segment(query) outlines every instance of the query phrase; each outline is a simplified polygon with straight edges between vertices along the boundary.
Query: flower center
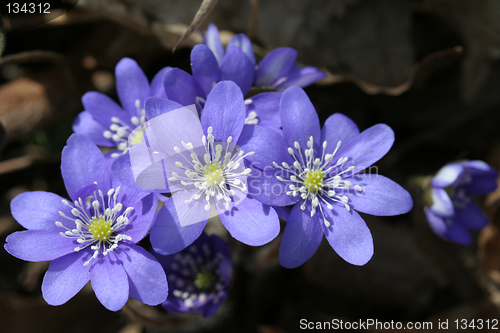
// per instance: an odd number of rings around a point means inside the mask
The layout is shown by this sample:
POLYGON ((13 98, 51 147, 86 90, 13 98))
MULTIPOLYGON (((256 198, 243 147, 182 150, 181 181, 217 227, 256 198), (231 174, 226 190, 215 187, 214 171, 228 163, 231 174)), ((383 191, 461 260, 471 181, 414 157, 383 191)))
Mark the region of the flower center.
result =
POLYGON ((173 259, 168 270, 169 274, 167 276, 169 282, 172 286, 172 295, 177 298, 179 302, 183 302, 186 307, 193 309, 201 308, 207 304, 217 304, 227 293, 227 284, 222 277, 218 268, 225 255, 218 251, 214 253, 214 249, 207 243, 197 245, 193 244, 188 249, 173 255, 173 259))
MULTIPOLYGON (((288 179, 278 176, 275 177, 282 182, 289 182, 294 183, 288 186, 287 195, 295 196, 300 195, 304 201, 300 207, 302 210, 306 210, 306 203, 310 201, 311 207, 311 218, 315 215, 318 209, 323 217, 324 224, 329 228, 330 224, 326 219, 323 209, 333 209, 333 203, 341 204, 345 209, 350 210, 349 199, 345 194, 349 194, 352 185, 349 180, 343 179, 351 176, 347 174, 356 167, 351 166, 342 171, 336 171, 349 159, 345 156, 338 159, 336 163, 331 163, 341 144, 340 140, 332 154, 324 154, 328 143, 323 141, 322 148, 321 158, 316 157, 313 145, 313 137, 311 136, 307 143, 308 149, 302 150, 298 142, 294 142, 295 150, 289 146, 288 151, 294 160, 293 167, 284 162, 280 165, 273 161, 274 168, 282 169, 288 175, 288 179)), ((363 188, 359 185, 355 185, 354 190, 358 192, 362 192, 363 188)))
POLYGON ((223 169, 216 163, 214 164, 210 163, 204 168, 206 169, 202 172, 205 176, 207 184, 211 186, 215 186, 219 184, 224 181, 223 173, 223 169))
POLYGON ((193 200, 198 200, 204 195, 206 201, 205 210, 211 210, 213 200, 224 201, 225 209, 229 209, 232 201, 231 197, 235 195, 235 188, 245 193, 247 190, 246 177, 252 170, 248 168, 244 169, 243 159, 254 152, 245 153, 236 146, 229 151, 232 140, 231 136, 228 138, 226 143, 215 143, 212 131, 212 127, 207 128, 208 136, 202 136, 202 142, 204 149, 204 153, 201 157, 194 150, 192 142, 186 143, 182 142, 184 148, 188 150, 190 159, 185 156, 186 152, 182 153, 179 147, 174 147, 175 152, 179 154, 189 165, 185 165, 180 161, 174 162, 177 167, 185 170, 185 176, 181 176, 176 172, 172 172, 172 176, 167 181, 174 182, 180 181, 182 185, 189 187, 194 186, 198 191, 192 195, 190 199, 184 202, 189 203, 193 200))
POLYGON ((113 231, 112 227, 111 226, 111 221, 106 220, 104 216, 100 216, 102 217, 93 217, 91 221, 91 223, 89 227, 89 230, 95 240, 101 241, 105 241, 109 239, 113 231))
POLYGON ((312 170, 312 171, 305 175, 304 185, 307 190, 313 193, 314 193, 318 192, 323 185, 324 172, 320 170, 312 170))
POLYGON ((199 272, 198 272, 195 278, 194 284, 200 289, 206 289, 211 288, 214 284, 216 280, 216 278, 213 272, 204 268, 199 272))
POLYGON ((136 144, 141 143, 143 140, 145 129, 143 128, 141 128, 141 130, 132 131, 129 135, 128 141, 130 144, 132 146, 136 144))
MULTIPOLYGON (((112 123, 109 129, 103 132, 103 136, 108 139, 111 139, 117 143, 117 149, 122 151, 124 153, 130 149, 130 147, 138 143, 142 142, 144 132, 144 128, 142 125, 146 122, 145 111, 141 106, 141 102, 138 99, 134 102, 137 109, 137 116, 130 117, 130 123, 134 126, 141 126, 141 129, 133 129, 127 123, 116 117, 111 118, 112 123)), ((121 155, 118 153, 114 153, 110 156, 117 157, 121 155)))
POLYGON ((72 218, 61 211, 58 213, 64 218, 74 223, 75 228, 70 228, 58 221, 55 222, 56 226, 63 228, 67 231, 59 233, 64 237, 76 239, 79 244, 84 244, 83 246, 75 247, 73 251, 77 252, 89 247, 94 252, 90 259, 84 263, 84 267, 88 265, 92 259, 97 257, 100 251, 104 256, 118 247, 118 243, 123 240, 133 240, 130 236, 116 233, 118 229, 129 224, 129 220, 127 216, 133 209, 131 206, 123 210, 123 205, 117 202, 117 197, 121 187, 117 187, 116 190, 112 188, 104 195, 100 189, 97 196, 95 191, 93 196, 89 196, 85 201, 80 198, 73 203, 71 203, 66 200, 61 201, 71 209, 72 218))

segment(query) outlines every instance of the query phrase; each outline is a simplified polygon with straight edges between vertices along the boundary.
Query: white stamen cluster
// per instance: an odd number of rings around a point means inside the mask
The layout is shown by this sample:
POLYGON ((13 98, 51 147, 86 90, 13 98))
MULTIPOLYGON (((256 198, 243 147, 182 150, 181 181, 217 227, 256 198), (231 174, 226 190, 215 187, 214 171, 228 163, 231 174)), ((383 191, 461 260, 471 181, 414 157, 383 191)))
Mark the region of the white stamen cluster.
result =
POLYGON ((255 111, 251 111, 248 115, 245 120, 245 124, 248 125, 255 125, 259 123, 259 119, 257 117, 257 113, 255 111))
MULTIPOLYGON (((255 125, 259 123, 259 119, 257 118, 257 114, 255 111, 251 111, 246 118, 244 124, 249 125, 255 125)), ((243 103, 247 106, 252 104, 254 100, 250 99, 246 99, 243 103)))
MULTIPOLYGON (((333 175, 331 171, 347 162, 348 157, 341 157, 332 165, 328 166, 341 146, 341 141, 338 142, 333 153, 329 154, 325 154, 327 145, 327 141, 323 141, 321 158, 315 158, 315 152, 313 146, 313 137, 311 136, 307 143, 307 147, 302 155, 302 150, 298 142, 294 142, 294 149, 289 147, 288 152, 294 160, 292 167, 285 162, 280 165, 273 161, 274 168, 282 169, 289 176, 289 180, 277 175, 277 179, 283 182, 289 182, 294 183, 288 186, 287 194, 296 197, 298 194, 304 200, 300 208, 305 211, 307 201, 310 200, 312 208, 310 214, 312 218, 316 214, 318 207, 323 219, 326 228, 330 226, 330 222, 326 220, 321 201, 325 204, 328 209, 333 209, 332 203, 336 202, 342 205, 350 212, 349 197, 344 194, 353 187, 350 181, 343 179, 348 172, 352 171, 355 167, 351 166, 344 170, 333 175)), ((358 192, 362 192, 362 187, 356 184, 353 189, 358 192)))
MULTIPOLYGON (((117 117, 112 117, 111 120, 113 124, 111 124, 109 130, 103 131, 103 136, 108 139, 111 139, 117 143, 117 149, 126 152, 130 148, 129 141, 133 144, 138 143, 142 141, 142 131, 134 131, 134 128, 130 128, 130 126, 117 117), (130 134, 133 136, 129 138, 130 134)), ((146 119, 145 113, 145 109, 141 107, 141 103, 140 100, 136 100, 135 105, 137 109, 137 116, 131 117, 130 122, 135 126, 141 126, 145 123, 146 119)), ((117 157, 121 154, 114 153, 111 157, 117 157)))
POLYGON ((176 298, 181 298, 187 308, 197 309, 203 306, 210 302, 215 305, 224 295, 227 288, 222 278, 218 269, 220 262, 224 259, 224 255, 218 251, 214 256, 208 243, 203 243, 201 248, 195 245, 189 246, 189 253, 186 251, 174 254, 174 260, 169 267, 172 273, 167 276, 169 283, 175 287, 172 293, 176 298), (196 281, 200 274, 204 274, 209 277, 207 285, 201 285, 196 281))
POLYGON ((128 207, 122 213, 123 207, 122 203, 117 203, 117 197, 121 187, 117 187, 116 190, 112 188, 107 192, 107 201, 101 190, 98 189, 99 199, 94 191, 94 196, 89 196, 85 201, 85 206, 81 197, 71 203, 66 200, 62 200, 63 204, 71 208, 71 214, 74 216, 68 216, 63 212, 59 210, 59 214, 64 218, 71 221, 75 224, 75 228, 69 228, 59 221, 55 222, 56 226, 66 229, 66 231, 60 233, 63 237, 76 239, 78 243, 84 245, 79 247, 75 247, 73 251, 77 252, 89 247, 94 252, 90 259, 83 264, 87 266, 91 260, 97 257, 100 251, 105 255, 117 248, 120 241, 125 240, 132 240, 132 237, 122 234, 112 234, 118 229, 129 224, 129 220, 127 216, 134 208, 128 207))
POLYGON ((193 186, 199 190, 189 199, 184 202, 189 203, 193 200, 199 200, 203 195, 206 201, 205 210, 210 210, 212 206, 212 198, 220 201, 224 200, 225 209, 230 209, 231 197, 235 195, 234 188, 241 190, 243 192, 247 192, 246 177, 241 178, 239 177, 248 175, 251 171, 248 167, 241 172, 237 171, 246 156, 253 154, 253 152, 245 153, 241 150, 230 152, 228 150, 233 138, 229 136, 226 143, 216 143, 212 131, 212 126, 207 129, 208 136, 202 136, 202 142, 205 152, 203 156, 199 156, 194 152, 192 143, 188 143, 182 142, 182 146, 190 152, 191 161, 186 157, 177 146, 173 149, 187 162, 187 166, 180 161, 175 162, 176 166, 185 170, 185 176, 180 176, 177 172, 172 172, 172 176, 168 179, 170 182, 179 181, 185 186, 193 186))

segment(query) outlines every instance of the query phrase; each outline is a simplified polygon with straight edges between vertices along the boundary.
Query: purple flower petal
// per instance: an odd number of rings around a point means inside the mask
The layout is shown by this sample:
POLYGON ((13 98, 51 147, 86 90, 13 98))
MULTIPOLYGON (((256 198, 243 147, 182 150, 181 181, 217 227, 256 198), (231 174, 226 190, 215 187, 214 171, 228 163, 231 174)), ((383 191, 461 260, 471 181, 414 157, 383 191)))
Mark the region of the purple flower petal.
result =
POLYGON ((163 188, 157 191, 143 188, 137 185, 133 172, 129 152, 128 152, 116 158, 111 167, 112 176, 121 183, 127 186, 132 188, 137 191, 145 191, 154 192, 163 191, 163 188))
POLYGON ((154 257, 154 256, 139 246, 132 244, 124 244, 115 254, 122 264, 128 276, 130 296, 131 297, 145 304, 154 306, 164 302, 168 295, 168 286, 164 270, 161 265, 154 257))
MULTIPOLYGON (((136 243, 143 239, 149 232, 153 223, 154 218, 156 214, 158 206, 158 201, 155 194, 151 194, 138 201, 132 206, 125 204, 126 199, 119 200, 124 206, 124 210, 127 207, 134 207, 133 211, 128 216, 130 224, 122 230, 118 231, 131 237, 133 243, 136 243)), ((124 188, 123 187, 120 192, 122 196, 124 191, 132 192, 133 190, 124 188)), ((138 194, 142 192, 137 192, 138 194)))
POLYGON ((206 225, 206 222, 202 223, 195 223, 182 227, 177 216, 178 212, 176 210, 172 199, 168 199, 158 213, 151 230, 150 240, 154 250, 158 253, 164 255, 174 254, 182 250, 194 242, 199 237, 206 225))
POLYGON ((280 84, 279 80, 287 76, 289 72, 294 66, 297 55, 297 51, 291 48, 285 47, 281 47, 269 52, 261 61, 258 66, 255 76, 255 86, 274 87, 280 84))
POLYGON ((254 154, 246 157, 247 161, 251 162, 253 168, 257 168, 263 170, 270 171, 274 169, 273 162, 280 164, 284 162, 292 165, 294 161, 287 150, 288 147, 284 138, 275 131, 259 126, 249 125, 245 125, 238 141, 238 144, 245 153, 253 151, 254 154))
POLYGON ((344 115, 340 113, 335 113, 328 118, 325 122, 323 127, 321 131, 321 142, 327 141, 327 151, 332 154, 338 142, 341 141, 341 145, 345 145, 354 138, 360 134, 359 130, 357 126, 351 119, 344 115))
POLYGON ((260 246, 268 243, 272 240, 279 234, 280 228, 279 220, 275 211, 270 206, 265 206, 257 200, 247 197, 235 207, 228 211, 217 209, 221 221, 228 231, 234 238, 243 243, 252 246, 260 246))
POLYGON ((87 283, 90 279, 90 266, 84 266, 85 261, 88 260, 89 254, 87 251, 81 251, 72 253, 57 259, 51 262, 43 280, 42 287, 42 293, 44 298, 47 303, 54 306, 61 305, 65 303, 79 292, 87 283))
POLYGON ((473 175, 473 179, 472 179, 471 183, 462 186, 467 193, 475 195, 486 195, 496 190, 498 185, 497 184, 497 179, 498 175, 496 174, 489 174, 473 175))
POLYGON ((149 83, 147 78, 142 70, 135 61, 129 58, 122 58, 115 67, 116 86, 117 92, 123 108, 128 112, 129 117, 138 116, 138 110, 136 104, 136 100, 140 100, 140 106, 143 106, 149 92, 149 83))
POLYGON ((285 221, 288 221, 291 211, 291 209, 290 208, 273 206, 272 208, 275 210, 278 215, 279 218, 285 221))
POLYGON ((127 274, 121 262, 116 257, 115 253, 111 252, 104 256, 99 256, 96 260, 91 269, 91 284, 97 298, 109 311, 117 311, 123 308, 129 297, 129 284, 127 274))
POLYGON ((86 186, 96 182, 99 189, 106 193, 109 188, 110 173, 103 155, 94 143, 88 138, 79 134, 72 134, 68 140, 67 145, 63 148, 61 160, 61 172, 68 194, 73 200, 77 199, 75 195, 77 191, 86 186))
POLYGON ((20 225, 27 229, 34 230, 43 230, 64 231, 55 225, 55 221, 60 221, 68 227, 72 228, 75 226, 65 222, 69 220, 62 218, 59 214, 60 210, 68 216, 72 216, 70 208, 62 203, 63 198, 53 193, 38 191, 34 192, 27 192, 20 194, 13 199, 10 204, 12 215, 20 225))
POLYGON ((280 105, 281 120, 285 139, 290 147, 294 147, 294 143, 298 142, 302 150, 307 149, 307 143, 310 137, 313 137, 315 146, 319 147, 321 136, 321 130, 318 116, 313 106, 306 93, 300 87, 289 87, 282 95, 280 105))
POLYGON ((220 263, 218 269, 221 276, 224 282, 228 285, 229 285, 232 278, 233 270, 233 266, 231 260, 227 258, 224 258, 220 263))
POLYGON ((74 240, 70 240, 60 235, 60 231, 50 230, 26 230, 24 231, 15 232, 6 237, 6 243, 4 246, 7 252, 16 257, 22 260, 36 262, 53 260, 76 251, 73 250, 80 245, 74 240))
POLYGON ((443 218, 435 214, 433 210, 427 207, 425 207, 425 214, 431 228, 436 234, 445 239, 448 239, 447 234, 448 227, 446 223, 443 218))
POLYGON ((460 163, 453 163, 447 165, 440 169, 436 175, 432 179, 431 184, 433 187, 437 187, 444 188, 453 185, 461 177, 464 170, 464 166, 460 163))
POLYGON ((246 106, 246 116, 248 117, 251 112, 257 113, 258 125, 270 128, 281 131, 281 117, 279 107, 281 97, 281 93, 273 92, 268 92, 255 95, 249 99, 253 102, 246 106))
POLYGON ((310 85, 318 81, 327 77, 325 73, 321 70, 315 67, 310 67, 306 66, 306 67, 292 69, 287 75, 286 80, 280 84, 275 87, 279 91, 285 90, 287 87, 294 86, 305 87, 310 85))
POLYGON ((250 40, 245 34, 240 33, 233 36, 229 42, 227 46, 228 49, 232 46, 238 47, 240 49, 247 55, 251 62, 253 67, 255 67, 256 63, 255 54, 254 54, 252 42, 250 40))
POLYGON ((184 107, 182 105, 174 101, 163 98, 151 97, 146 100, 145 105, 146 118, 149 120, 171 111, 179 109, 184 107))
POLYGON ((204 37, 204 41, 207 46, 212 50, 219 65, 220 65, 224 56, 224 49, 220 40, 218 28, 212 23, 210 23, 207 29, 207 33, 204 37))
POLYGON ((72 128, 74 132, 84 135, 88 137, 97 145, 105 147, 116 147, 116 142, 111 139, 104 138, 103 132, 109 129, 105 127, 99 122, 87 111, 82 111, 76 118, 73 124, 72 128))
POLYGON ((192 76, 186 72, 180 69, 176 68, 169 68, 166 72, 164 78, 164 86, 167 98, 185 106, 193 104, 196 102, 196 98, 198 95, 192 76))
POLYGON ((294 268, 299 266, 311 258, 321 243, 323 236, 323 231, 318 216, 312 217, 307 213, 300 209, 300 204, 293 205, 293 207, 283 233, 279 250, 279 260, 281 265, 286 268, 294 268))
MULTIPOLYGON (((93 196, 97 189, 97 185, 95 184, 91 184, 82 188, 78 191, 76 192, 75 197, 78 198, 83 198, 81 199, 87 198, 92 195, 93 196)), ((73 222, 68 222, 71 224, 73 224, 73 222)), ((74 227, 74 225, 71 226, 74 227)))
POLYGON ((166 67, 162 69, 153 77, 153 78, 151 82, 150 88, 148 96, 163 98, 167 98, 167 96, 165 92, 164 84, 163 84, 166 71, 172 67, 166 67))
POLYGON ((432 188, 431 193, 433 203, 431 207, 430 207, 433 211, 436 214, 443 217, 449 217, 454 216, 455 212, 452 201, 447 193, 444 189, 438 188, 432 188))
POLYGON ((199 190, 194 188, 190 191, 179 191, 175 192, 172 196, 173 206, 173 210, 169 209, 171 216, 176 212, 177 214, 177 218, 178 222, 181 227, 186 227, 197 223, 205 225, 211 215, 211 209, 206 210, 205 207, 207 203, 203 195, 199 200, 193 200, 188 203, 185 202, 191 199, 194 194, 199 190))
POLYGON ((178 146, 181 151, 187 151, 182 144, 182 140, 186 143, 192 143, 194 147, 201 146, 203 134, 202 127, 196 114, 187 108, 181 108, 169 112, 149 120, 149 124, 157 142, 163 149, 166 154, 175 154, 174 146, 178 146))
POLYGON ((360 212, 378 216, 389 216, 407 213, 413 208, 413 202, 409 193, 398 184, 383 176, 375 174, 373 175, 366 175, 362 174, 348 179, 354 186, 359 184, 362 188, 361 193, 353 189, 352 193, 348 194, 349 200, 348 204, 354 209, 360 212))
POLYGON ((239 48, 235 46, 228 46, 225 56, 220 66, 220 81, 227 80, 235 82, 240 88, 243 94, 246 95, 252 85, 254 77, 254 68, 255 66, 244 52, 239 48))
MULTIPOLYGON (((136 204, 149 195, 152 192, 144 191, 138 191, 124 184, 115 178, 111 178, 111 184, 110 188, 118 189, 116 188, 120 186, 120 191, 118 192, 117 201, 123 204, 125 210, 128 206, 132 206, 136 204)), ((149 210, 151 205, 142 202, 148 207, 144 209, 145 215, 149 210)), ((140 212, 137 209, 136 212, 140 212)), ((143 209, 140 210, 143 211, 143 209)))
POLYGON ((467 228, 475 230, 479 230, 485 227, 488 223, 488 219, 483 213, 479 206, 475 202, 471 201, 465 207, 460 209, 456 209, 456 214, 453 220, 455 223, 459 223, 467 228))
POLYGON ((213 53, 206 45, 198 44, 192 49, 191 56, 191 66, 194 82, 197 86, 198 91, 202 92, 203 97, 207 97, 215 83, 219 82, 220 76, 219 64, 213 53))
POLYGON ((294 197, 285 193, 288 191, 288 185, 284 182, 279 181, 275 176, 283 175, 282 170, 279 169, 264 171, 258 169, 252 168, 252 172, 247 177, 248 193, 261 202, 267 205, 274 206, 286 206, 295 204, 300 198, 300 196, 294 197))
MULTIPOLYGON (((342 166, 346 169, 349 166, 355 166, 352 172, 355 174, 370 166, 381 158, 389 151, 393 144, 394 140, 394 133, 390 127, 384 124, 377 124, 367 129, 350 141, 345 145, 340 147, 339 151, 337 152, 336 157, 343 158, 347 157, 348 161, 342 166)), ((335 163, 336 159, 335 157, 333 163, 335 163)))
POLYGON ((212 90, 206 101, 204 110, 201 117, 201 122, 204 132, 207 133, 208 127, 212 127, 215 141, 226 142, 229 136, 232 136, 233 142, 237 142, 243 128, 245 120, 245 106, 242 93, 239 87, 234 82, 226 81, 218 83, 212 90))
MULTIPOLYGON (((148 166, 141 166, 140 174, 133 171, 137 178, 135 179, 138 186, 150 191, 158 193, 165 193, 174 191, 176 189, 172 184, 174 183, 169 184, 168 179, 170 174, 172 170, 168 170, 168 174, 165 165, 165 160, 161 160, 157 162, 151 161, 152 164, 148 166)), ((145 155, 139 156, 135 156, 131 150, 131 158, 135 157, 140 162, 147 162, 147 160, 150 160, 150 156, 145 155)), ((134 167, 137 167, 137 162, 134 162, 134 167)))
POLYGON ((330 227, 323 226, 325 236, 332 247, 340 257, 351 264, 361 266, 367 263, 373 255, 374 249, 372 235, 364 220, 354 210, 348 211, 342 206, 335 205, 333 210, 329 209, 323 204, 323 211, 327 219, 330 223, 330 227))
POLYGON ((130 119, 123 109, 110 98, 107 96, 101 93, 91 91, 84 94, 82 98, 82 103, 86 111, 90 113, 94 119, 101 123, 104 127, 108 129, 114 123, 110 120, 113 116, 129 124, 130 123, 130 119))
POLYGON ((471 244, 473 240, 468 231, 466 227, 458 223, 453 223, 453 222, 448 226, 447 235, 447 239, 459 244, 466 245, 471 244))
POLYGON ((463 163, 464 167, 468 168, 468 172, 471 178, 471 182, 463 186, 466 191, 471 194, 481 195, 485 195, 490 193, 497 189, 497 179, 498 175, 497 171, 483 161, 468 161, 463 163))

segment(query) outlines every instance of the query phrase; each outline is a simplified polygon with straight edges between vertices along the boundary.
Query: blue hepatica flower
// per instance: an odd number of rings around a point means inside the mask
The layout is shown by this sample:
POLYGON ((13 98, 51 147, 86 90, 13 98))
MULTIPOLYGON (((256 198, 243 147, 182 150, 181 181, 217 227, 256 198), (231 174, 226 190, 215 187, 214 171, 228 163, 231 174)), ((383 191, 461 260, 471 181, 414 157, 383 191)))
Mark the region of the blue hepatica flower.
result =
POLYGON ((122 187, 110 175, 104 157, 97 147, 86 136, 74 134, 69 138, 67 146, 63 149, 61 170, 65 185, 71 200, 66 200, 55 194, 46 192, 27 192, 19 195, 11 201, 12 216, 27 230, 13 233, 7 237, 5 247, 8 252, 18 258, 29 261, 52 261, 43 279, 42 288, 43 297, 50 305, 60 305, 66 302, 82 289, 89 280, 99 301, 109 310, 116 311, 122 308, 130 297, 150 305, 156 305, 166 300, 168 289, 165 274, 161 266, 151 254, 135 244, 148 234, 157 209, 157 201, 153 195, 122 187))
POLYGON ((326 77, 325 73, 317 68, 308 66, 300 68, 296 61, 297 55, 297 51, 288 47, 277 48, 269 53, 261 60, 257 66, 251 42, 245 34, 236 34, 228 43, 226 53, 220 40, 218 28, 213 24, 209 24, 207 31, 207 35, 204 39, 206 44, 215 56, 219 65, 223 62, 232 47, 238 47, 248 58, 255 69, 255 76, 252 86, 259 87, 273 88, 279 91, 283 91, 287 88, 293 86, 305 87, 313 83, 326 77))
POLYGON ((343 259, 352 264, 363 265, 373 256, 373 242, 371 234, 366 224, 356 211, 381 216, 401 214, 409 211, 413 204, 409 193, 391 180, 378 174, 357 174, 384 156, 393 144, 395 134, 386 124, 378 124, 360 133, 356 125, 349 118, 339 113, 329 117, 321 130, 317 113, 304 91, 297 87, 290 87, 283 93, 280 104, 284 137, 263 127, 246 126, 240 138, 241 149, 256 151, 248 160, 252 163, 253 171, 249 178, 249 193, 265 204, 275 206, 293 205, 280 245, 279 260, 284 267, 291 268, 301 265, 315 253, 324 235, 332 247, 343 259))
POLYGON ((128 149, 130 144, 141 142, 142 138, 142 131, 133 131, 146 121, 144 107, 145 100, 151 96, 167 98, 163 87, 163 77, 167 69, 163 69, 156 74, 150 85, 146 76, 136 62, 129 58, 124 58, 118 62, 115 71, 117 91, 122 107, 108 97, 102 93, 91 91, 83 95, 82 100, 85 110, 78 115, 73 125, 73 131, 87 136, 98 146, 118 148, 109 155, 116 157, 128 149))
POLYGON ((472 242, 468 229, 477 230, 484 228, 489 222, 478 206, 468 195, 485 195, 493 191, 497 188, 496 180, 498 175, 496 171, 483 161, 475 160, 449 164, 440 169, 438 173, 431 179, 430 197, 432 204, 425 208, 425 213, 431 227, 436 234, 447 240, 462 244, 468 244, 472 242))
MULTIPOLYGON (((161 151, 153 150, 151 156, 165 156, 161 159, 153 161, 150 167, 144 169, 135 179, 138 185, 144 188, 157 189, 173 193, 171 197, 160 210, 152 228, 150 239, 154 250, 163 255, 172 254, 180 251, 197 239, 202 232, 210 217, 219 216, 222 223, 234 238, 248 245, 259 246, 269 242, 277 236, 280 228, 277 214, 273 208, 266 206, 248 195, 247 175, 251 170, 245 167, 245 160, 252 152, 245 152, 236 145, 243 129, 245 118, 245 107, 241 91, 233 82, 224 81, 217 84, 208 96, 200 121, 196 113, 184 108, 161 113, 162 106, 166 100, 151 97, 146 103, 146 116, 150 119, 147 138, 152 140, 161 151)), ((130 158, 125 154, 113 164, 113 174, 130 173, 126 168, 145 162, 141 160, 133 160, 135 148, 145 147, 137 144, 130 151, 130 158)))
MULTIPOLYGON (((251 41, 243 34, 237 34, 229 42, 225 51, 220 40, 219 33, 215 25, 210 24, 205 39, 205 44, 196 45, 191 52, 191 63, 192 75, 177 68, 172 68, 166 71, 164 83, 168 98, 183 105, 195 104, 200 114, 204 106, 206 98, 216 83, 225 80, 233 81, 239 86, 244 96, 248 93, 252 85, 262 87, 275 89, 281 91, 291 85, 307 86, 325 77, 324 73, 315 67, 304 67, 299 69, 296 62, 297 52, 290 48, 279 48, 269 53, 257 66, 251 41)), ((276 92, 268 92, 255 95, 245 100, 246 110, 245 124, 258 125, 278 130, 281 126, 281 119, 279 115, 279 101, 282 93, 276 92)))
MULTIPOLYGON (((223 58, 219 60, 209 47, 203 44, 196 45, 191 52, 191 65, 192 75, 178 68, 171 68, 166 71, 164 79, 164 87, 168 98, 184 105, 196 104, 199 112, 203 109, 207 97, 216 83, 227 80, 232 81, 238 85, 244 96, 248 93, 253 81, 255 64, 250 59, 246 53, 239 47, 230 43, 225 53, 223 58)), ((241 40, 245 40, 251 47, 251 43, 245 35, 241 40)))
POLYGON ((222 239, 214 235, 209 236, 203 232, 198 239, 188 247, 182 251, 173 255, 163 256, 154 253, 167 274, 170 292, 166 301, 161 304, 167 311, 174 312, 202 313, 206 317, 214 314, 228 295, 228 289, 232 276, 232 268, 231 255, 227 246, 222 239))

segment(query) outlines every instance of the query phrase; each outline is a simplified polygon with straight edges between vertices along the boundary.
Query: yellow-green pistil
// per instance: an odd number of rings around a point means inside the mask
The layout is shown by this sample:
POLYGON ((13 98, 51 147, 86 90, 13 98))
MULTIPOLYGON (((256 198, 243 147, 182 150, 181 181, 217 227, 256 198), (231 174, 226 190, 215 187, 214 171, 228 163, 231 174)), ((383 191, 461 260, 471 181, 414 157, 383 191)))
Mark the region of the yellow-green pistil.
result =
POLYGON ((320 170, 313 170, 310 172, 305 176, 304 185, 309 192, 315 193, 319 191, 323 186, 324 172, 320 170))
POLYGON ((93 217, 91 221, 91 223, 89 227, 89 231, 91 232, 93 238, 98 241, 105 241, 109 239, 113 231, 111 223, 111 221, 107 221, 104 216, 100 216, 102 217, 93 217))
POLYGON ((214 285, 215 281, 215 276, 213 272, 206 269, 202 269, 196 276, 195 280, 194 282, 197 287, 201 289, 206 289, 210 288, 214 285))
POLYGON ((223 170, 221 166, 218 165, 220 164, 216 162, 214 163, 210 163, 205 166, 205 170, 203 171, 206 181, 208 185, 213 186, 217 185, 224 180, 223 174, 223 170))

